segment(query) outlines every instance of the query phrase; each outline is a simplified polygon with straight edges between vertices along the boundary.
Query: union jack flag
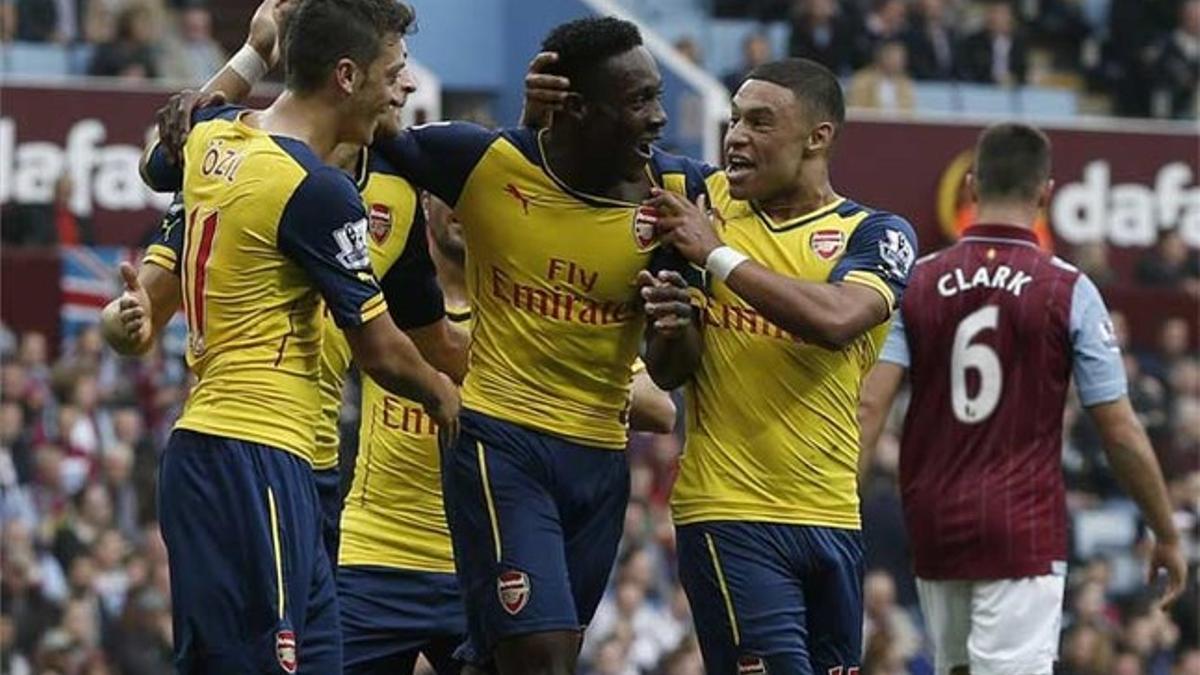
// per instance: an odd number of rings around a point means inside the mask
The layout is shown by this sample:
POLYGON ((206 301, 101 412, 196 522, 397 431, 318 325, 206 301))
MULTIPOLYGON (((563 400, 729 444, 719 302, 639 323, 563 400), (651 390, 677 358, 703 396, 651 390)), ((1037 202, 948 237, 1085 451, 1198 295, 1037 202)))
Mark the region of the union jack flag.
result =
MULTIPOLYGON (((59 248, 61 264, 60 289, 62 299, 60 309, 60 334, 64 347, 69 347, 83 330, 98 323, 104 306, 123 291, 118 271, 120 262, 130 262, 136 266, 141 252, 134 248, 110 246, 65 246, 59 248)), ((182 354, 186 338, 186 327, 182 314, 178 313, 168 325, 163 335, 164 349, 173 354, 182 354)))

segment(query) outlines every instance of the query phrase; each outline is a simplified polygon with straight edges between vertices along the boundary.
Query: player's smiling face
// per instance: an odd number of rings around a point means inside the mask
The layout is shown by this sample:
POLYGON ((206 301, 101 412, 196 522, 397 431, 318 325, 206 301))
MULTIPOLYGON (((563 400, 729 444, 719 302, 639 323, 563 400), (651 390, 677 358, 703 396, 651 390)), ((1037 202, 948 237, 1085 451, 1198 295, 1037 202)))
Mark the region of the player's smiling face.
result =
POLYGON ((417 90, 417 83, 409 67, 407 50, 405 41, 401 38, 400 43, 402 58, 398 71, 393 71, 388 73, 391 89, 397 105, 387 107, 380 117, 375 133, 374 139, 392 138, 399 134, 402 128, 401 112, 409 96, 417 90))
POLYGON ((356 126, 355 141, 364 145, 370 142, 381 120, 386 116, 397 116, 407 94, 396 85, 406 68, 406 52, 403 39, 398 36, 391 36, 382 40, 378 54, 365 70, 361 82, 352 96, 356 126))
POLYGON ((651 145, 658 140, 667 121, 667 117, 662 105, 662 77, 647 48, 639 46, 622 54, 609 58, 597 78, 593 90, 587 97, 587 109, 583 126, 587 130, 588 154, 629 180, 635 180, 641 176, 650 157, 651 145))
POLYGON ((802 106, 791 89, 765 81, 750 79, 741 86, 733 98, 731 120, 724 139, 725 170, 729 180, 731 197, 741 200, 764 200, 794 189, 805 154, 805 142, 809 132, 802 106))

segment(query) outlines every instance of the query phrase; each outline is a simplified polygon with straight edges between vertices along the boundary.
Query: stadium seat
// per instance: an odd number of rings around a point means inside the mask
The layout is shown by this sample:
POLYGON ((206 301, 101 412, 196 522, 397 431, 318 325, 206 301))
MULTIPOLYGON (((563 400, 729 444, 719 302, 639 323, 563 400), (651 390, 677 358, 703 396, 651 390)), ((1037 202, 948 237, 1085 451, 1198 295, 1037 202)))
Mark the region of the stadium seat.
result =
POLYGON ((27 76, 66 76, 70 71, 67 50, 60 45, 22 42, 14 42, 2 48, 3 73, 27 76))
POLYGON ((69 72, 73 75, 83 75, 87 74, 95 49, 94 45, 87 44, 72 45, 69 49, 69 72))

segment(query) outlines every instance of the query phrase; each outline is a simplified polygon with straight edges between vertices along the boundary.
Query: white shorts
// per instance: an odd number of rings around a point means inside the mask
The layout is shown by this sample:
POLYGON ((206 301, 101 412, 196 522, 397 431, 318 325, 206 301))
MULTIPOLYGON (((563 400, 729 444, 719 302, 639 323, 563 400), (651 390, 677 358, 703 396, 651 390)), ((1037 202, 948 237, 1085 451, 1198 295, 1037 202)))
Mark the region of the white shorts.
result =
POLYGON ((1046 576, 984 581, 937 581, 918 579, 917 584, 920 602, 935 652, 935 667, 937 675, 944 675, 957 666, 969 666, 971 675, 1047 675, 1052 672, 1058 649, 1065 581, 1065 575, 1052 574, 1046 576))

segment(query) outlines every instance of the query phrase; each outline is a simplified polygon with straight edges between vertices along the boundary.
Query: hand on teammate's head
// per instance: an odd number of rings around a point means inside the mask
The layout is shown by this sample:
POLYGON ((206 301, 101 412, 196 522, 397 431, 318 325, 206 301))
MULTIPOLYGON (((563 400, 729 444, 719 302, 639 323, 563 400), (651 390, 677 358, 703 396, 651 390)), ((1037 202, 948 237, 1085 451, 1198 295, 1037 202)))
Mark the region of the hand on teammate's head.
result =
POLYGON ((225 103, 225 93, 218 91, 209 93, 193 90, 184 90, 171 96, 166 104, 156 112, 156 123, 160 142, 167 151, 169 160, 178 165, 182 165, 183 149, 191 129, 191 120, 193 112, 197 109, 225 103))
POLYGON ((524 126, 536 128, 545 128, 550 125, 553 113, 562 109, 569 94, 570 82, 568 78, 545 72, 559 58, 555 52, 539 52, 530 63, 525 78, 525 103, 522 122, 524 126))

